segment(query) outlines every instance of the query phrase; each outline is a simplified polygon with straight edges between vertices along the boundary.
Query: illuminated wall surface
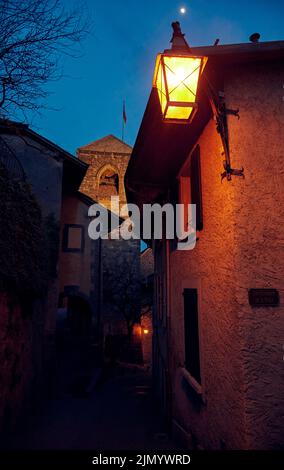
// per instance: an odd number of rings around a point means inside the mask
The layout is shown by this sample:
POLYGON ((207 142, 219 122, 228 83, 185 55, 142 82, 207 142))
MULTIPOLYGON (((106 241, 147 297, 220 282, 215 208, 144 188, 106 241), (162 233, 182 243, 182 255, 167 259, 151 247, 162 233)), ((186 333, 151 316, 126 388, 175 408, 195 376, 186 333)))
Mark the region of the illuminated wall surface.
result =
POLYGON ((251 308, 248 299, 248 288, 277 288, 282 300, 284 295, 283 271, 284 267, 283 247, 280 241, 283 236, 283 226, 278 222, 284 218, 284 202, 283 183, 284 171, 282 146, 283 142, 283 118, 281 93, 283 65, 269 68, 261 64, 250 68, 236 66, 228 72, 225 84, 226 105, 231 108, 237 105, 240 110, 240 119, 229 116, 230 147, 235 168, 244 166, 246 175, 245 179, 235 177, 229 185, 220 182, 221 162, 217 157, 223 150, 213 119, 209 122, 198 140, 200 146, 204 229, 194 250, 186 252, 176 250, 171 255, 170 265, 171 281, 171 311, 174 317, 171 323, 171 354, 173 358, 172 378, 174 385, 174 418, 184 428, 193 434, 203 448, 225 448, 276 449, 283 445, 284 425, 282 417, 284 410, 283 389, 284 371, 282 358, 284 326, 283 303, 276 307, 251 308), (184 361, 183 288, 197 288, 199 292, 200 347, 201 357, 201 382, 207 403, 197 411, 188 397, 180 364, 184 361), (278 171, 271 174, 271 168, 277 164, 278 171), (263 107, 267 110, 264 116, 263 107))

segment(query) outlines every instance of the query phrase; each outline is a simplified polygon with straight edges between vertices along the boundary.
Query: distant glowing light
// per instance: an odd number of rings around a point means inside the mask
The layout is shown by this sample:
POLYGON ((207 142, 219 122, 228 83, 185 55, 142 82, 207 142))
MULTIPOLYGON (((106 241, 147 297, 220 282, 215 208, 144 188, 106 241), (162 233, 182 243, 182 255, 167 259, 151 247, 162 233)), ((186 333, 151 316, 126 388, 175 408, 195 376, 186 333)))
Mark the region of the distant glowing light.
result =
POLYGON ((186 15, 186 8, 185 7, 181 7, 180 9, 180 13, 184 15, 185 13, 186 15))
POLYGON ((148 329, 144 329, 143 331, 146 336, 149 332, 149 330, 148 329))

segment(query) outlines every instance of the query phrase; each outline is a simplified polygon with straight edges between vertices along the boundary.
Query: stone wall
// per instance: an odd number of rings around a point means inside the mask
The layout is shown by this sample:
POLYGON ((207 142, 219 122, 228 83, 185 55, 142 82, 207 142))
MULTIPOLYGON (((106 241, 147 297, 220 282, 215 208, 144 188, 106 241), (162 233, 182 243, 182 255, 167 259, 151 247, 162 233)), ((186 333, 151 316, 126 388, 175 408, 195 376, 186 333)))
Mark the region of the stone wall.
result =
POLYGON ((110 194, 105 194, 104 188, 100 184, 101 177, 105 171, 109 170, 118 175, 118 191, 113 191, 113 196, 119 196, 121 205, 126 204, 126 198, 124 184, 124 178, 132 148, 113 136, 108 136, 83 147, 80 147, 77 151, 78 158, 88 164, 89 166, 87 173, 80 187, 80 191, 89 196, 96 201, 110 209, 110 194))
POLYGON ((43 366, 44 360, 43 355, 44 347, 43 338, 44 316, 44 305, 40 302, 34 302, 24 306, 10 294, 0 293, 0 300, 0 413, 0 432, 6 433, 12 431, 18 421, 30 408, 36 404, 40 391, 43 391, 44 378, 43 373, 43 366))
MULTIPOLYGON (((108 239, 102 240, 101 247, 103 282, 102 295, 102 309, 101 316, 105 335, 127 334, 126 322, 121 313, 122 295, 120 300, 109 299, 113 296, 114 292, 110 292, 110 285, 116 278, 116 284, 121 285, 121 295, 125 288, 132 290, 133 294, 129 302, 133 305, 133 316, 139 319, 139 309, 140 304, 139 300, 136 302, 140 287, 140 240, 114 240, 108 239), (133 274, 130 287, 127 279, 130 269, 133 274)), ((130 157, 132 148, 116 137, 110 135, 101 139, 79 148, 77 152, 78 157, 90 166, 79 190, 87 195, 113 212, 119 214, 122 206, 127 203, 125 194, 124 179, 126 170, 130 157), (110 192, 106 192, 105 187, 100 185, 101 177, 106 171, 112 172, 118 175, 118 191, 116 192, 114 187, 109 187, 110 192), (111 194, 114 196, 119 196, 119 203, 112 207, 110 198, 111 194)))

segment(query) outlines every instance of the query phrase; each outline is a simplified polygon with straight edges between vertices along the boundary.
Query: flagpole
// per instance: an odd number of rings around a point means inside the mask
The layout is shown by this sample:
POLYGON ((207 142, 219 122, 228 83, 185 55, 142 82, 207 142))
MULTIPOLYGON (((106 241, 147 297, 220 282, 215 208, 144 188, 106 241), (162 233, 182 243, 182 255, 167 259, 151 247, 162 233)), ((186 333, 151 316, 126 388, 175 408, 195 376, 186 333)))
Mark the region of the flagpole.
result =
POLYGON ((122 140, 124 143, 124 124, 125 126, 124 117, 125 102, 123 99, 123 104, 122 119, 122 140))
POLYGON ((122 140, 124 143, 124 136, 126 120, 127 119, 126 116, 125 104, 125 100, 123 100, 123 104, 122 117, 122 140))

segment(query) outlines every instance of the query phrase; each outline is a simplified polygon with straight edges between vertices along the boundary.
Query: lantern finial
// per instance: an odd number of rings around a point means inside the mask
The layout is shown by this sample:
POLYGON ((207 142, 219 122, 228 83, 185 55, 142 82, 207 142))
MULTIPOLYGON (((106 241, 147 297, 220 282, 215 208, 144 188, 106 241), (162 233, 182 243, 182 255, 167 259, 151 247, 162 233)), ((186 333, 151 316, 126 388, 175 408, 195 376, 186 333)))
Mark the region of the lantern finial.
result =
POLYGON ((172 23, 173 33, 173 34, 172 38, 170 42, 172 43, 172 50, 181 50, 190 51, 190 48, 187 42, 184 37, 185 35, 186 34, 182 33, 180 23, 177 21, 172 23))

